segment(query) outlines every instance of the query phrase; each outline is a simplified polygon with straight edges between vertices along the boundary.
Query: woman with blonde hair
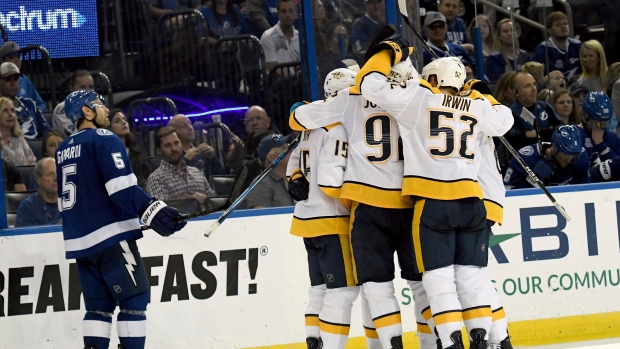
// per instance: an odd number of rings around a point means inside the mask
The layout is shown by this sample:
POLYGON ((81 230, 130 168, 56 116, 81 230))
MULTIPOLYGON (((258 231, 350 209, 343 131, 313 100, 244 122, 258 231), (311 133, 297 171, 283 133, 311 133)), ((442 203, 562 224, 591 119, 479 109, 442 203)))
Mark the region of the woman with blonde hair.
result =
POLYGON ((19 125, 12 100, 5 97, 0 97, 0 143, 2 160, 15 166, 23 166, 34 165, 36 161, 35 155, 25 139, 22 135, 22 131, 19 125))
POLYGON ((551 103, 556 111, 558 115, 562 120, 564 124, 569 125, 577 125, 581 123, 580 116, 576 113, 575 108, 575 104, 572 97, 567 89, 558 89, 553 93, 553 97, 551 103))
POLYGON ((494 46, 493 27, 490 21, 487 16, 483 15, 478 15, 471 21, 467 29, 467 31, 470 41, 474 43, 473 32, 473 27, 479 27, 481 35, 483 56, 485 59, 492 51, 494 46))
POLYGON ((520 71, 525 63, 532 60, 527 52, 520 49, 516 40, 513 45, 513 24, 509 19, 505 18, 498 23, 495 34, 494 43, 494 52, 488 56, 485 66, 485 73, 491 82, 498 80, 501 75, 508 71, 520 71))
POLYGON ((584 83, 589 88, 590 92, 603 91, 603 86, 602 82, 607 72, 608 68, 605 52, 600 42, 596 40, 589 40, 584 42, 580 50, 580 61, 582 73, 578 80, 584 83))

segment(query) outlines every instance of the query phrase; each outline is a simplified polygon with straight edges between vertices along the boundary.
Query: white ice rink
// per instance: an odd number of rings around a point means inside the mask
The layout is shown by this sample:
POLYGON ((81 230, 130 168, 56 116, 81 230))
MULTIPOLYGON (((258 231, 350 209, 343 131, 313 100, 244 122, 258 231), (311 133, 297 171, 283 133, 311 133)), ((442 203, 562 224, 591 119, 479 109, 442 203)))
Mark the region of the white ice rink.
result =
POLYGON ((567 343, 558 344, 554 345, 538 346, 533 347, 529 346, 515 346, 515 348, 524 349, 564 349, 577 348, 610 349, 620 349, 620 338, 609 339, 592 341, 583 342, 567 343))

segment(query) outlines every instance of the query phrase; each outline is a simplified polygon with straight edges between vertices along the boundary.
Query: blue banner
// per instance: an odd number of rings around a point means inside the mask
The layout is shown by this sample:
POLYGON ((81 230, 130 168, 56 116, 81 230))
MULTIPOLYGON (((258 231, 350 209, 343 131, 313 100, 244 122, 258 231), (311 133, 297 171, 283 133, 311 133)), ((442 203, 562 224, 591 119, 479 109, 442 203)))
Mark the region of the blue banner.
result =
POLYGON ((99 50, 97 15, 97 0, 22 0, 6 1, 2 0, 0 4, 0 22, 8 33, 9 40, 14 41, 21 47, 29 45, 41 45, 45 47, 53 58, 60 58, 90 56, 99 56, 99 50))

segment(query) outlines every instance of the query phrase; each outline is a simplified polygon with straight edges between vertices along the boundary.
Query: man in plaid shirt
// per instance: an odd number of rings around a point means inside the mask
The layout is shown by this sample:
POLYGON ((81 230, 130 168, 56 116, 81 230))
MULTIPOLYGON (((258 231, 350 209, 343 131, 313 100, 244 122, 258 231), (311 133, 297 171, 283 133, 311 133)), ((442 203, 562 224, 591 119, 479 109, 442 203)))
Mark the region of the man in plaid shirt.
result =
POLYGON ((207 197, 214 196, 215 192, 211 189, 205 176, 199 169, 189 166, 183 161, 184 154, 179 136, 174 128, 170 126, 166 126, 157 131, 155 138, 155 145, 159 149, 162 159, 160 166, 148 177, 146 190, 149 194, 162 200, 170 200, 196 198, 203 206, 207 197))

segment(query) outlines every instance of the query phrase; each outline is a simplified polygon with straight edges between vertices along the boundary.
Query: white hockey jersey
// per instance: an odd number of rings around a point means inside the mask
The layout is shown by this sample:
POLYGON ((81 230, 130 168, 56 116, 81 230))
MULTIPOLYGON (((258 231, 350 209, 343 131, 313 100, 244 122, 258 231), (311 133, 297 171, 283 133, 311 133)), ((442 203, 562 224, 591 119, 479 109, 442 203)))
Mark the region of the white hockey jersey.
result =
POLYGON ((347 151, 348 145, 346 133, 342 125, 335 125, 302 132, 300 143, 293 152, 287 166, 287 177, 300 168, 309 183, 309 192, 308 199, 297 202, 290 231, 292 235, 309 238, 318 236, 334 234, 349 234, 349 209, 339 201, 339 193, 343 183, 347 159, 347 151))
POLYGON ((399 128, 395 119, 375 104, 363 98, 355 88, 341 90, 336 95, 325 100, 315 102, 299 107, 291 114, 289 122, 291 128, 295 130, 314 129, 335 123, 342 123, 347 132, 349 142, 347 170, 340 196, 342 201, 346 203, 352 201, 383 208, 407 208, 412 207, 412 202, 402 196, 403 162, 399 128))
POLYGON ((484 203, 487 213, 487 219, 502 224, 503 222, 503 205, 505 197, 505 187, 503 183, 501 172, 496 154, 495 146, 492 138, 481 133, 479 136, 480 156, 475 159, 480 162, 480 167, 478 177, 478 181, 482 190, 484 203))
POLYGON ((488 136, 500 136, 509 130, 513 123, 513 118, 509 108, 502 106, 492 106, 478 91, 468 91, 468 94, 456 96, 444 94, 433 88, 424 80, 408 80, 405 84, 387 83, 385 76, 389 71, 390 54, 377 54, 369 60, 357 77, 362 95, 369 100, 379 105, 397 120, 402 137, 405 162, 404 166, 403 195, 412 195, 440 200, 452 200, 470 197, 483 198, 482 191, 478 182, 479 162, 473 160, 481 153, 477 135, 482 132, 488 136))

